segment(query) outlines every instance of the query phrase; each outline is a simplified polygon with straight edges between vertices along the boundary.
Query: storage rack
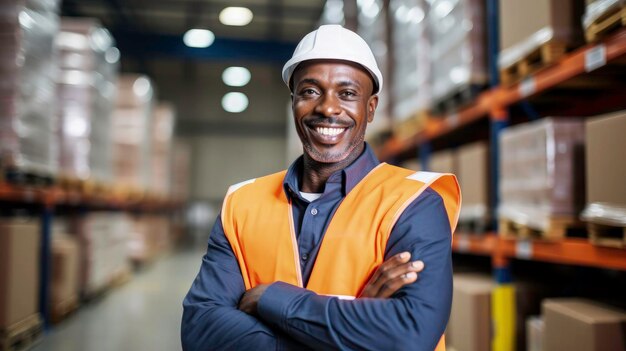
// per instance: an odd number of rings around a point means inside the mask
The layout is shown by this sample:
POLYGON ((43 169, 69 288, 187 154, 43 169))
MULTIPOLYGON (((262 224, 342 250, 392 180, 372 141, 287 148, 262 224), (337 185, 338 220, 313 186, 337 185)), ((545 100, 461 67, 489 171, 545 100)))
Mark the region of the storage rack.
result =
POLYGON ((172 199, 149 197, 139 200, 111 194, 89 194, 76 190, 65 189, 58 186, 42 187, 16 185, 0 181, 0 203, 5 203, 19 204, 23 206, 35 206, 40 209, 41 221, 40 277, 40 296, 39 305, 40 313, 46 328, 50 327, 50 308, 48 299, 51 286, 52 258, 52 225, 56 208, 63 206, 74 208, 84 211, 104 209, 108 210, 147 213, 171 211, 183 208, 184 201, 172 199))
MULTIPOLYGON (((455 147, 463 142, 462 130, 488 125, 488 133, 479 137, 489 141, 490 185, 490 210, 493 214, 498 206, 499 159, 498 136, 512 121, 511 109, 520 109, 531 119, 541 118, 532 105, 545 103, 546 98, 563 101, 559 109, 560 115, 585 116, 597 115, 626 108, 626 86, 618 77, 626 72, 626 28, 622 28, 599 42, 586 45, 564 56, 555 64, 532 74, 522 81, 511 86, 499 86, 497 62, 498 52, 498 0, 487 0, 488 57, 490 77, 490 88, 479 95, 470 105, 444 116, 429 116, 422 130, 407 138, 401 139, 393 136, 376 150, 381 161, 393 163, 417 156, 423 170, 428 170, 429 157, 433 150, 455 147), (558 91, 566 88, 575 95, 576 88, 590 88, 595 89, 595 95, 591 98, 582 95, 578 98, 563 100, 558 91), (616 72, 617 78, 610 76, 616 72)), ((492 215, 495 232, 472 235, 457 232, 453 237, 452 248, 455 253, 491 258, 492 274, 497 285, 492 297, 492 318, 495 330, 492 341, 493 350, 509 350, 514 348, 515 338, 515 316, 509 312, 515 311, 516 301, 511 262, 516 259, 626 271, 626 249, 595 246, 586 239, 576 238, 566 238, 556 241, 505 238, 497 234, 497 222, 492 215)))

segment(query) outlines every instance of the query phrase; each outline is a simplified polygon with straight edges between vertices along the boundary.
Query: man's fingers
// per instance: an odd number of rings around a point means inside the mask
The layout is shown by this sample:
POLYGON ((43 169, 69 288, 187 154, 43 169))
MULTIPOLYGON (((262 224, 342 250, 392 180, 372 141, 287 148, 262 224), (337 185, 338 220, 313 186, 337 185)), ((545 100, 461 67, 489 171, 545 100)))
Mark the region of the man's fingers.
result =
POLYGON ((418 278, 418 274, 415 272, 407 272, 383 284, 377 296, 377 297, 382 298, 387 298, 391 296, 401 288, 406 285, 415 282, 418 278))
POLYGON ((379 267, 370 280, 370 283, 378 288, 379 288, 382 283, 381 278, 383 275, 397 267, 406 263, 410 260, 410 252, 402 252, 395 255, 386 261, 379 267))

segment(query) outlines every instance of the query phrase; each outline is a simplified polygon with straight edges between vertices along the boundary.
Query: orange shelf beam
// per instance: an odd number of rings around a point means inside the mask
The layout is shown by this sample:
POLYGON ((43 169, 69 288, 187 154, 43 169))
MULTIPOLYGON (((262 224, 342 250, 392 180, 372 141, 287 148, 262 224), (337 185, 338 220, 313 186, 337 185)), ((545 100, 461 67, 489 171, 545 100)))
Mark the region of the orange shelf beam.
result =
POLYGON ((496 250, 502 252, 505 257, 516 258, 564 264, 587 266, 620 270, 626 270, 626 250, 615 248, 596 246, 590 243, 587 239, 577 238, 572 238, 554 242, 538 240, 528 241, 513 239, 500 239, 496 250), (519 248, 523 245, 523 249, 519 248))
MULTIPOLYGON (((400 140, 393 137, 378 150, 378 155, 381 160, 387 161, 397 155, 412 149, 416 149, 420 144, 446 135, 466 125, 493 115, 493 118, 499 118, 498 113, 493 113, 518 102, 527 97, 522 95, 520 87, 521 82, 509 87, 496 87, 481 93, 473 104, 455 113, 439 118, 431 118, 427 121, 425 129, 416 133, 413 137, 400 140)), ((586 72, 585 63, 587 53, 602 45, 605 49, 605 58, 608 63, 626 55, 626 28, 620 30, 600 43, 589 44, 565 56, 556 64, 539 71, 528 78, 532 82, 532 92, 529 96, 545 91, 586 72)))
POLYGON ((495 259, 521 259, 562 264, 567 264, 619 270, 626 270, 626 249, 597 246, 590 243, 587 239, 579 238, 569 238, 557 241, 535 240, 527 240, 512 238, 503 238, 494 233, 488 233, 484 235, 470 235, 462 233, 456 233, 452 244, 453 252, 484 256, 491 256, 495 259))
MULTIPOLYGON (((559 84, 582 74, 586 73, 585 63, 587 53, 599 46, 603 45, 605 49, 606 61, 608 63, 622 56, 626 55, 626 29, 622 29, 616 33, 600 43, 594 44, 589 44, 565 56, 558 62, 554 65, 548 67, 534 74, 530 77, 534 82, 534 87, 532 95, 539 93, 554 87, 559 84)), ((521 95, 520 83, 509 87, 500 87, 495 89, 496 99, 496 105, 504 107, 518 102, 525 97, 521 95)))

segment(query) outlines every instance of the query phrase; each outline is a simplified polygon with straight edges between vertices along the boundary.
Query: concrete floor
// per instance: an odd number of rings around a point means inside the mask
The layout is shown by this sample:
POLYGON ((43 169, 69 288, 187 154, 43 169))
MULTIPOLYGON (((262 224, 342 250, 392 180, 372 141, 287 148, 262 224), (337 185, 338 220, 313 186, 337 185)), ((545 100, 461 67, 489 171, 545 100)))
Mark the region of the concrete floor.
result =
POLYGON ((174 254, 164 257, 134 276, 132 280, 98 300, 83 306, 66 320, 55 326, 45 335, 41 343, 32 350, 37 351, 132 351, 138 350, 165 351, 181 350, 180 339, 180 323, 182 312, 182 301, 200 267, 202 252, 197 250, 174 254))

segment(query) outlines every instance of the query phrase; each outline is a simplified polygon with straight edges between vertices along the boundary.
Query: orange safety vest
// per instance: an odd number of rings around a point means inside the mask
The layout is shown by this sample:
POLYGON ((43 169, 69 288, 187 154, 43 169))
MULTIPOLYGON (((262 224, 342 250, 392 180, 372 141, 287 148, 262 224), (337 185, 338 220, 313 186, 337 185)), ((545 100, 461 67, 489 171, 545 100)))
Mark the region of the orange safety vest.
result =
MULTIPOLYGON (((338 207, 327 228, 306 288, 318 294, 355 297, 359 295, 370 277, 383 262, 387 241, 396 222, 405 209, 429 186, 442 197, 448 216, 452 233, 456 227, 461 203, 460 189, 455 175, 426 172, 417 172, 381 163, 360 181, 347 195, 338 207)), ((230 187, 224 201, 221 216, 223 228, 239 264, 246 289, 252 288, 258 285, 281 281, 304 288, 294 227, 291 203, 284 191, 283 183, 286 171, 240 183, 230 187)), ((443 335, 435 351, 445 351, 445 343, 443 335)))

